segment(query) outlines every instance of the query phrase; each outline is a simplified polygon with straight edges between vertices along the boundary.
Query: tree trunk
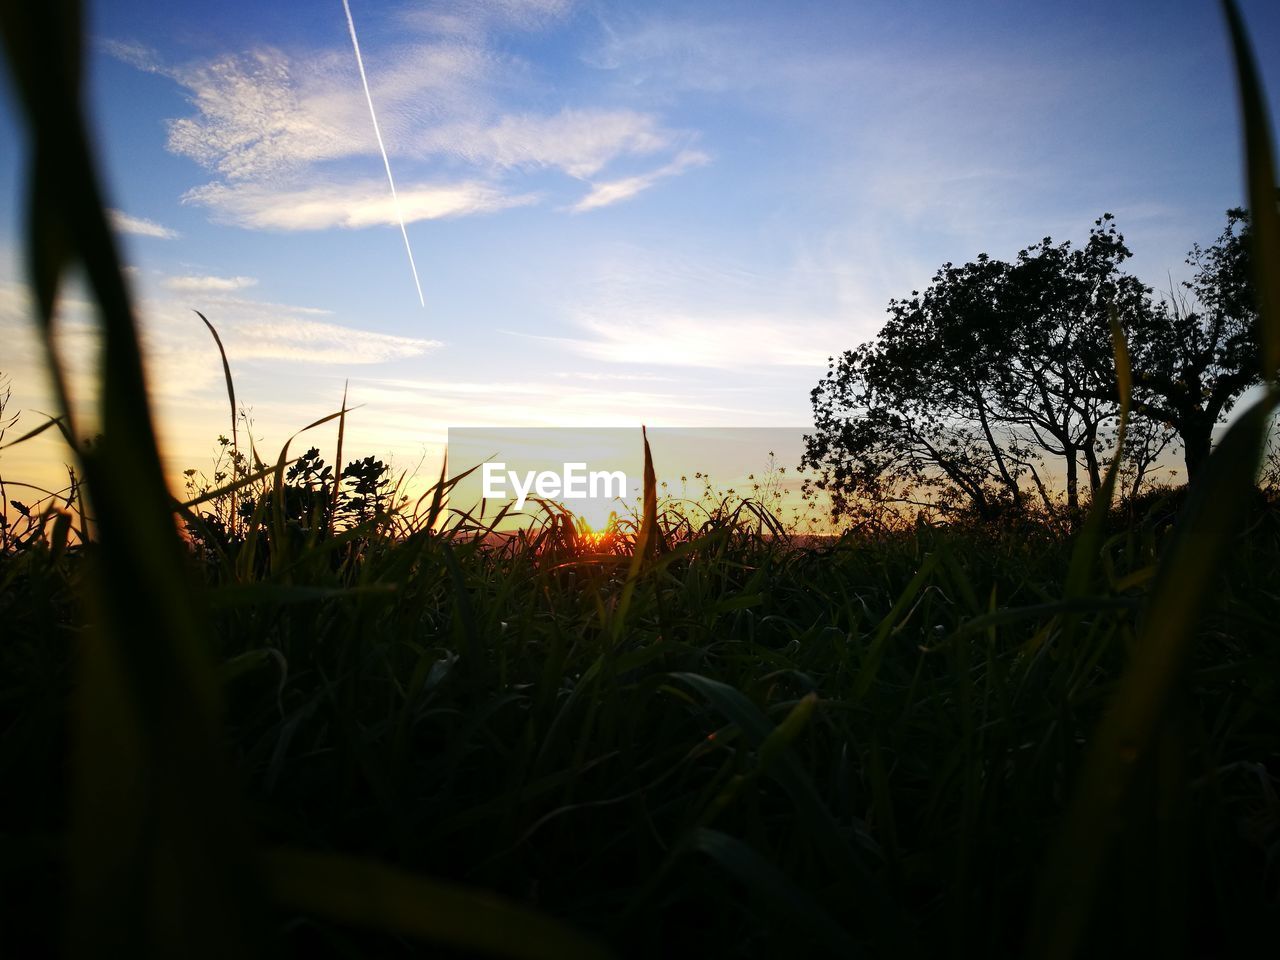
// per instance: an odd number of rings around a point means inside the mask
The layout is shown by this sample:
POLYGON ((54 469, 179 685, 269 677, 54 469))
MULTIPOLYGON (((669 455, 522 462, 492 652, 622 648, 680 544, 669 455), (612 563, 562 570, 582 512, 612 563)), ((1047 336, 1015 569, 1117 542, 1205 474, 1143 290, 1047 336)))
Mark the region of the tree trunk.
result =
POLYGON ((1002 479, 1012 497, 1015 510, 1022 512, 1022 492, 1016 480, 1007 467, 1003 451, 993 435, 984 406, 979 403, 977 407, 984 435, 997 466, 1002 479))
POLYGON ((1200 472, 1209 456, 1211 447, 1212 423, 1193 420, 1182 424, 1183 428, 1180 432, 1184 448, 1184 460, 1188 481, 1191 482, 1200 472))
POLYGON ((1100 465, 1094 445, 1094 440, 1091 434, 1085 445, 1086 463, 1089 476, 1091 500, 1101 487, 1102 481, 1102 475, 1100 465))
POLYGON ((1135 470, 1134 478, 1128 495, 1128 499, 1132 500, 1137 498, 1150 462, 1144 457, 1138 460, 1135 470))
POLYGON ((1064 451, 1066 462, 1066 488, 1068 513, 1073 517, 1078 511, 1079 504, 1078 489, 1078 467, 1075 447, 1067 446, 1064 451))
POLYGON ((1056 509, 1046 485, 1035 468, 1033 464, 1027 463, 1027 468, 1032 477, 1044 505, 1047 516, 1052 517, 1056 515, 1056 509))

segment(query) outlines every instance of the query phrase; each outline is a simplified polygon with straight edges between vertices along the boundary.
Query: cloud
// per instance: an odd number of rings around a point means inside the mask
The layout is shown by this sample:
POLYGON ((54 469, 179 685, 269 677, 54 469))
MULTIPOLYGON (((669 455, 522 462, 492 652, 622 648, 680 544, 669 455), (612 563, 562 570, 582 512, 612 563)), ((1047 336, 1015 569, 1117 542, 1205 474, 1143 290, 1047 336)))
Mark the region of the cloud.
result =
MULTIPOLYGON (((777 56, 777 37, 762 36, 749 18, 734 18, 722 23, 686 15, 656 14, 620 7, 607 18, 595 49, 588 49, 582 58, 591 67, 617 74, 623 82, 665 92, 678 89, 719 94, 770 86, 787 71, 790 61, 777 56)), ((815 51, 805 51, 811 58, 815 51)))
POLYGON ((258 281, 254 278, 241 276, 229 277, 187 275, 169 277, 164 280, 164 286, 175 292, 229 292, 256 285, 258 281))
MULTIPOLYGON (((407 220, 470 215, 538 201, 512 184, 517 176, 554 169, 578 180, 597 177, 620 160, 664 156, 670 162, 650 174, 600 184, 582 203, 582 210, 618 201, 706 159, 704 155, 684 149, 696 134, 668 127, 657 113, 598 105, 570 106, 546 113, 511 108, 510 95, 528 90, 531 67, 491 36, 501 30, 538 30, 565 19, 573 5, 565 0, 488 0, 400 12, 398 39, 368 52, 369 78, 386 146, 401 180, 419 185, 400 192, 407 220)), ((183 200, 208 206, 216 219, 255 229, 322 229, 334 226, 359 227, 395 222, 387 186, 369 177, 379 156, 351 50, 343 45, 297 52, 266 46, 182 65, 165 64, 151 49, 115 40, 99 43, 108 54, 139 69, 168 77, 185 90, 192 113, 167 121, 167 149, 208 169, 217 179, 187 192, 183 200), (339 186, 352 175, 368 179, 339 186)))
MULTIPOLYGON (((203 291, 212 294, 202 298, 202 310, 216 326, 234 370, 240 364, 269 361, 328 366, 371 365, 423 355, 442 346, 437 340, 397 335, 351 327, 320 318, 330 316, 330 311, 312 307, 274 303, 228 295, 208 287, 203 291)), ((141 312, 148 353, 155 352, 157 358, 178 358, 180 368, 189 365, 189 357, 198 357, 201 364, 209 361, 206 333, 185 302, 167 296, 142 300, 141 312)), ((183 393, 183 385, 168 377, 171 391, 183 393)), ((199 280, 219 280, 227 278, 193 278, 199 280)), ((152 365, 162 370, 165 362, 152 365)))
MULTIPOLYGON (((234 372, 254 363, 270 360, 273 377, 280 372, 279 363, 333 367, 370 366, 424 355, 441 347, 441 342, 350 327, 319 318, 328 312, 314 308, 217 295, 205 298, 202 309, 218 329, 234 372)), ((140 338, 153 397, 164 402, 218 393, 223 377, 211 339, 185 302, 167 297, 141 299, 138 304, 140 338)), ((83 385, 94 380, 98 331, 93 304, 73 289, 59 296, 56 327, 61 351, 78 389, 74 393, 88 396, 83 385)), ((0 331, 9 341, 26 346, 16 352, 25 370, 41 368, 35 344, 31 293, 25 284, 0 282, 0 331)))
POLYGON ((472 35, 497 28, 539 30, 566 16, 574 5, 574 0, 464 0, 459 3, 434 3, 425 7, 414 7, 405 16, 406 21, 431 32, 472 35))
MULTIPOLYGON (((185 88, 196 114, 168 121, 168 149, 232 180, 266 179, 298 172, 315 163, 376 154, 376 146, 354 61, 348 48, 314 51, 303 57, 292 56, 274 47, 259 47, 245 54, 229 55, 184 67, 153 67, 185 88)), ((484 106, 483 91, 495 68, 494 57, 482 48, 456 43, 416 43, 378 52, 369 72, 386 144, 393 155, 407 152, 415 131, 427 122, 438 123, 446 114, 470 113, 484 106)))
MULTIPOLYGON (((440 346, 437 341, 365 330, 317 318, 315 308, 266 303, 227 296, 210 297, 206 308, 226 347, 239 403, 253 411, 253 434, 260 449, 274 452, 274 445, 318 416, 336 409, 344 377, 376 377, 395 369, 378 366, 425 355, 440 346)), ((222 367, 212 337, 189 309, 171 297, 137 300, 140 342, 147 375, 148 392, 166 463, 177 489, 182 489, 181 469, 208 464, 215 436, 227 431, 228 409, 222 367)), ((12 410, 24 412, 18 433, 41 423, 40 412, 58 409, 45 368, 43 349, 32 318, 32 299, 28 286, 0 279, 0 336, 6 344, 6 371, 15 373, 12 410)), ((55 335, 76 416, 77 435, 90 436, 99 428, 97 402, 101 338, 93 304, 83 296, 83 284, 73 280, 59 295, 55 335)), ((55 430, 2 453, 6 477, 56 488, 64 483, 68 451, 55 430)), ((419 449, 425 428, 420 416, 414 431, 414 409, 357 412, 358 428, 348 430, 351 457, 360 457, 361 438, 373 433, 379 445, 391 438, 407 453, 419 449), (384 429, 384 418, 397 424, 391 431, 384 429)), ((367 397, 356 395, 355 404, 367 403, 367 397)))
POLYGON ((189 158, 233 180, 278 175, 313 162, 358 154, 368 149, 357 120, 355 91, 335 88, 331 78, 312 70, 298 71, 287 55, 267 47, 239 57, 227 57, 196 67, 168 72, 189 91, 198 115, 169 121, 167 148, 175 154, 189 158))
POLYGON ((558 168, 576 178, 590 177, 619 157, 651 154, 670 148, 677 135, 663 128, 654 115, 629 110, 565 109, 557 114, 544 116, 526 114, 501 116, 494 122, 472 121, 429 130, 417 140, 419 148, 428 153, 449 153, 472 163, 507 168, 558 168))
POLYGON ((112 227, 120 233, 164 239, 173 239, 179 236, 177 232, 147 219, 131 216, 121 211, 114 209, 108 209, 108 218, 112 227))
POLYGON ((769 314, 728 314, 708 316, 685 312, 674 312, 663 315, 647 315, 642 319, 627 319, 616 316, 588 315, 579 322, 585 336, 555 339, 579 354, 599 362, 652 365, 662 367, 698 367, 734 370, 768 367, 825 367, 830 344, 843 342, 843 325, 834 321, 786 318, 769 314))
POLYGON ((422 355, 441 346, 440 341, 387 334, 349 328, 335 324, 297 318, 272 318, 237 322, 224 337, 228 351, 245 361, 278 360, 333 365, 357 364, 362 365, 383 363, 422 355))
POLYGON ((661 179, 679 174, 690 168, 704 165, 710 162, 710 157, 703 152, 687 150, 680 153, 673 161, 658 169, 647 173, 615 180, 593 184, 591 191, 570 209, 574 212, 582 212, 607 206, 626 200, 650 188, 661 179))
MULTIPOLYGON (((391 54, 390 65, 382 53, 370 77, 389 153, 400 158, 456 157, 474 165, 501 169, 558 168, 576 177, 590 177, 618 157, 645 155, 670 148, 679 135, 664 128, 656 116, 627 109, 567 108, 550 115, 492 112, 474 92, 493 79, 497 64, 481 50, 467 46, 427 44, 391 54), (420 103, 451 104, 425 116, 420 103)), ((244 56, 226 58, 169 73, 190 91, 197 115, 169 121, 168 148, 234 181, 279 178, 318 163, 374 154, 376 147, 357 80, 343 56, 323 55, 301 64, 280 51, 264 47, 244 56)))
POLYGON ((742 417, 758 419, 763 411, 725 401, 739 399, 722 390, 706 395, 692 394, 688 389, 668 390, 629 389, 613 384, 568 384, 557 378, 546 380, 510 378, 498 380, 352 378, 352 395, 379 411, 379 429, 421 438, 425 430, 443 424, 459 426, 459 409, 465 409, 465 426, 600 426, 608 423, 634 425, 640 410, 650 423, 687 424, 690 417, 727 423, 739 422, 742 417))
POLYGON ((145 72, 159 73, 163 72, 161 60, 153 49, 139 43, 106 38, 97 38, 94 42, 97 47, 111 57, 145 72))
POLYGON ((563 371, 554 374, 558 378, 587 382, 605 382, 609 383, 626 382, 675 382, 676 378, 659 375, 643 373, 624 373, 613 371, 608 372, 575 370, 571 372, 563 371))
MULTIPOLYGON (((292 231, 325 229, 332 227, 357 228, 397 224, 396 206, 383 181, 370 179, 348 184, 331 183, 305 187, 279 187, 273 184, 255 183, 226 184, 213 183, 188 191, 182 201, 211 207, 217 219, 244 227, 292 231)), ((400 207, 405 223, 489 212, 533 202, 534 196, 509 196, 489 184, 472 181, 449 184, 423 184, 402 186, 398 191, 400 207)))

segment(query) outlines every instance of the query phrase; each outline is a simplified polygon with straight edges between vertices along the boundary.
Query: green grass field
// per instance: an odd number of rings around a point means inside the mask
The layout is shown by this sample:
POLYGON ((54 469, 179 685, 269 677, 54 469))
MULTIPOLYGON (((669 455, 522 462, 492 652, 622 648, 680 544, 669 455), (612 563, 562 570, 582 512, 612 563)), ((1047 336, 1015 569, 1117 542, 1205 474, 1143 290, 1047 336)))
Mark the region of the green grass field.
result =
MULTIPOLYGON (((208 556, 198 602, 226 711, 225 747, 256 843, 374 858, 423 876, 496 892, 587 931, 621 955, 654 956, 673 943, 710 955, 778 956, 802 944, 821 954, 851 951, 1014 955, 1024 946, 1046 862, 1087 761, 1086 747, 1137 643, 1156 559, 1169 547, 1173 506, 1156 499, 1141 522, 1103 533, 1086 595, 1063 602, 1072 546, 1044 529, 926 528, 873 540, 853 535, 813 548, 763 536, 746 519, 716 521, 633 575, 629 557, 551 539, 499 545, 452 532, 371 530, 303 546, 272 574, 208 556)), ((1275 924, 1280 810, 1274 788, 1277 717, 1280 509, 1260 502, 1233 543, 1155 743, 1138 758, 1114 822, 1083 943, 1135 951, 1155 937, 1240 954, 1275 924)), ((84 639, 85 613, 74 597, 92 559, 37 546, 5 559, 5 769, 6 847, 7 922, 28 943, 58 930, 65 799, 71 650, 84 639)), ((397 940, 276 910, 266 923, 280 948, 345 955, 414 955, 397 940)))

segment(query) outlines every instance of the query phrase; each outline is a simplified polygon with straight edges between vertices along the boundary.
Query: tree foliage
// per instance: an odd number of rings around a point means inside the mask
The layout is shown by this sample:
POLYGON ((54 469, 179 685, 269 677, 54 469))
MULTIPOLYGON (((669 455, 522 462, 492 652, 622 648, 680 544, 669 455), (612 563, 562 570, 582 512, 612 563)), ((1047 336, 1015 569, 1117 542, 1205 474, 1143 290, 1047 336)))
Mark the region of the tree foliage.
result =
POLYGON ((925 290, 888 303, 889 318, 875 339, 830 360, 827 373, 811 393, 816 429, 808 438, 804 466, 817 469, 819 485, 831 492, 837 516, 890 505, 988 518, 1036 506, 1073 515, 1100 485, 1114 448, 1119 409, 1111 322, 1113 317, 1131 345, 1135 376, 1135 416, 1126 471, 1127 487, 1134 493, 1174 433, 1182 439, 1190 469, 1203 461, 1212 427, 1247 386, 1258 378, 1242 211, 1233 210, 1223 234, 1207 251, 1195 246, 1188 260, 1197 273, 1186 285, 1187 297, 1156 304, 1151 289, 1123 269, 1131 254, 1110 213, 1097 219, 1083 247, 1046 238, 1021 250, 1010 263, 982 254, 965 265, 943 264, 925 290))
POLYGON ((1141 415, 1176 432, 1181 441, 1187 477, 1195 476, 1209 455, 1213 428, 1221 422, 1234 401, 1259 379, 1257 309, 1250 274, 1248 216, 1238 208, 1227 211, 1227 225, 1209 249, 1194 245, 1186 260, 1196 273, 1146 318, 1131 334, 1135 371, 1135 398, 1141 415))

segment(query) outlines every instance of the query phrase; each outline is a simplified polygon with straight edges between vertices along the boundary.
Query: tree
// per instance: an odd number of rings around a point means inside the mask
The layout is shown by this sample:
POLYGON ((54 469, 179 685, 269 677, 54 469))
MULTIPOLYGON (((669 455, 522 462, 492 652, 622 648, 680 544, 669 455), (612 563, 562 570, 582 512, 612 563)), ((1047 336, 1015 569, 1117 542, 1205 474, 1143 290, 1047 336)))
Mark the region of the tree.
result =
POLYGON ((1260 381, 1256 304, 1250 274, 1248 216, 1242 208, 1227 211, 1227 226, 1207 250, 1195 244, 1185 261, 1196 270, 1191 278, 1131 333, 1136 412, 1175 431, 1181 440, 1188 480, 1196 476, 1209 456, 1213 430, 1244 390, 1260 381))
POLYGON ((1054 246, 1049 238, 1020 251, 1002 293, 1006 321, 1004 363, 997 385, 1001 417, 1016 440, 1016 448, 1031 452, 1025 464, 1043 495, 1044 486, 1035 467, 1047 455, 1061 460, 1068 510, 1076 513, 1080 503, 1079 465, 1083 458, 1091 495, 1102 485, 1103 456, 1111 446, 1110 428, 1119 414, 1110 318, 1114 316, 1123 330, 1141 323, 1150 309, 1150 290, 1120 268, 1131 254, 1108 213, 1096 221, 1085 246, 1074 250, 1068 242, 1054 246))
POLYGON ((828 467, 832 473, 827 488, 840 496, 837 506, 848 508, 847 492, 879 502, 893 502, 951 511, 966 509, 986 518, 1023 500, 1019 482, 1021 454, 999 420, 997 383, 1004 368, 1006 319, 1000 313, 1000 292, 1007 285, 1010 266, 982 255, 962 267, 944 264, 925 293, 889 302, 889 318, 876 340, 844 355, 812 395, 818 434, 810 438, 808 464, 828 467))
POLYGON ((816 432, 806 438, 805 466, 818 469, 820 485, 833 495, 836 514, 848 513, 856 498, 949 511, 963 509, 985 518, 1009 508, 1022 509, 1035 497, 1051 512, 1056 506, 1045 474, 1056 462, 1064 477, 1067 508, 1073 514, 1080 508, 1079 469, 1083 459, 1091 492, 1099 487, 1118 411, 1110 317, 1114 312, 1124 329, 1146 323, 1151 291, 1120 268, 1130 254, 1109 213, 1097 220, 1084 247, 1044 239, 1020 251, 1012 264, 982 255, 961 267, 945 263, 925 292, 889 302, 889 320, 873 341, 830 361, 828 373, 812 393, 816 432))

